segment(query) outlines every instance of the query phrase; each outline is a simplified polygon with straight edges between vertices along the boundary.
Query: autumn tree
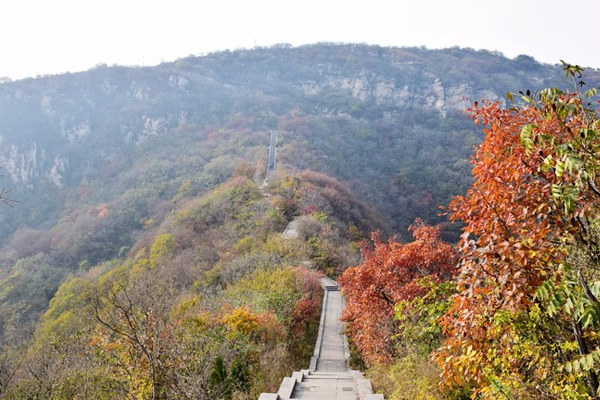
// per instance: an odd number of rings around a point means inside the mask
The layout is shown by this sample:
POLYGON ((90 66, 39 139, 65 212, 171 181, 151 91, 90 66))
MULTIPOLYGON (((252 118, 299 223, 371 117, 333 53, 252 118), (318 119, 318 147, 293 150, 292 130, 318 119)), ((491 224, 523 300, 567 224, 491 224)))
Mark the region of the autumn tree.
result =
POLYGON ((475 103, 469 111, 475 122, 485 124, 485 137, 472 159, 474 183, 465 196, 458 197, 449 205, 451 219, 466 223, 460 242, 459 292, 443 322, 447 338, 445 345, 433 355, 442 369, 442 376, 446 385, 472 385, 478 398, 597 398, 600 363, 600 304, 598 300, 600 289, 600 188, 600 123, 597 107, 591 104, 596 89, 581 93, 577 86, 583 86, 580 68, 564 64, 566 75, 573 80, 573 91, 551 88, 535 93, 521 93, 522 102, 508 109, 502 108, 499 102, 475 103))
POLYGON ((396 333, 397 322, 394 320, 395 306, 402 301, 412 299, 426 293, 428 289, 419 279, 429 275, 435 280, 439 281, 451 278, 455 268, 455 252, 452 245, 440 240, 440 228, 427 225, 418 219, 410 228, 415 240, 407 244, 403 244, 392 239, 384 243, 377 233, 372 234, 371 243, 364 243, 362 248, 363 264, 345 271, 339 280, 343 292, 347 299, 347 304, 342 317, 347 324, 348 335, 358 348, 363 359, 368 364, 390 361, 395 352, 395 342, 393 338, 396 333))

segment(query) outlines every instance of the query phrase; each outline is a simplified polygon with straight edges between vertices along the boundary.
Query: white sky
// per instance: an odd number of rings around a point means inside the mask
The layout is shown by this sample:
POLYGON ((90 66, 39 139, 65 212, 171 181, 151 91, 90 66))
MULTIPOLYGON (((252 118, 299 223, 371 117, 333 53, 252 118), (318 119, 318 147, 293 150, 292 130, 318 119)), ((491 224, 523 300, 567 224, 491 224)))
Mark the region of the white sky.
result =
POLYGON ((510 58, 524 53, 546 63, 558 63, 560 59, 586 67, 600 68, 600 53, 598 21, 600 14, 600 0, 582 0, 571 2, 560 0, 332 0, 0 0, 0 77, 20 78, 39 75, 86 70, 100 63, 144 66, 214 51, 286 43, 297 45, 319 42, 353 42, 395 46, 423 46, 437 48, 456 46, 500 51, 510 58))

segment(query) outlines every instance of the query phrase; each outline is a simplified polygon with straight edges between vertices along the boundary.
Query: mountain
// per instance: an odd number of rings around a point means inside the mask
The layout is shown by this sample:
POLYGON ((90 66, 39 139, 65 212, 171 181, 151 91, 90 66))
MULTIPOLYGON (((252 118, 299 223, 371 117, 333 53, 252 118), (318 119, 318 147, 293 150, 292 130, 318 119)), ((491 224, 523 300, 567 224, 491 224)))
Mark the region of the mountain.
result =
MULTIPOLYGON (((145 327, 184 335, 187 341, 196 328, 209 330, 211 346, 229 339, 238 353, 214 348, 222 361, 207 358, 193 379, 206 380, 205 394, 215 389, 209 385, 210 368, 250 371, 270 363, 281 370, 270 375, 261 370, 262 382, 247 390, 263 390, 292 366, 250 356, 274 339, 280 356, 295 364, 305 356, 297 344, 311 341, 316 316, 313 288, 300 284, 300 278, 315 282, 313 273, 288 270, 288 266, 309 264, 333 276, 359 261, 356 243, 374 230, 406 239, 408 226, 418 217, 430 223, 444 223, 443 236, 455 241, 459 228, 446 222, 439 209, 471 184, 469 157, 483 134, 462 112, 472 101, 483 98, 505 104, 505 93, 563 84, 561 66, 543 65, 525 54, 510 60, 498 53, 457 48, 434 50, 346 44, 317 44, 294 48, 288 45, 213 53, 147 68, 99 66, 86 72, 0 83, 0 164, 4 176, 1 183, 19 203, 0 209, 0 342, 5 345, 0 361, 21 380, 15 392, 43 394, 42 384, 28 374, 44 365, 54 365, 51 374, 65 389, 60 396, 86 398, 62 373, 85 370, 85 379, 102 380, 108 397, 128 385, 116 371, 125 360, 99 360, 96 353, 110 351, 110 339, 123 344, 121 356, 149 349, 120 335, 123 301, 133 294, 145 327), (258 188, 265 178, 270 131, 277 131, 277 168, 265 188, 258 188), (292 245, 280 239, 280 233, 293 218, 300 221, 300 235, 292 245), (256 327, 264 323, 267 328, 248 342, 230 333, 242 326, 256 327), (275 299, 268 290, 284 282, 275 299), (77 340, 67 346, 65 339, 75 335, 77 340)), ((169 362, 176 363, 179 340, 169 335, 169 362)), ((600 71, 585 72, 590 87, 600 82, 600 71)), ((0 381, 0 388, 15 384, 11 381, 0 381)))
POLYGON ((451 195, 463 192, 469 180, 467 159, 481 135, 462 113, 472 100, 483 98, 503 101, 506 92, 543 87, 560 82, 560 67, 539 64, 526 55, 510 60, 496 53, 466 49, 427 50, 420 48, 386 48, 374 46, 320 44, 295 48, 284 45, 268 48, 220 52, 200 57, 191 57, 149 68, 99 67, 87 72, 44 77, 0 84, 0 161, 5 177, 4 183, 21 203, 14 211, 3 210, 0 219, 4 244, 19 226, 49 229, 72 208, 115 201, 129 191, 141 191, 152 186, 153 197, 164 198, 173 195, 183 180, 191 179, 193 191, 203 191, 225 180, 238 163, 263 164, 270 130, 279 130, 279 164, 293 170, 311 169, 337 177, 387 216, 392 230, 401 231, 417 216, 436 222, 437 206, 446 204, 451 195))

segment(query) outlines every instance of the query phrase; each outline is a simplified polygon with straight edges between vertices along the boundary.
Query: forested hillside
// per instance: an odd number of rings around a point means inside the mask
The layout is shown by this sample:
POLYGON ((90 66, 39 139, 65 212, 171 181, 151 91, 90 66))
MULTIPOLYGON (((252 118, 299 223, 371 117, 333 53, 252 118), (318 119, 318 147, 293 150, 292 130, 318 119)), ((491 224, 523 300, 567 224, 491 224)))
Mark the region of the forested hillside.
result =
POLYGON ((19 226, 49 229, 69 212, 83 205, 124 202, 138 213, 125 222, 130 230, 154 198, 163 199, 174 194, 183 180, 190 179, 192 192, 204 191, 225 180, 240 161, 256 166, 264 161, 269 130, 279 130, 279 161, 292 170, 312 169, 334 176, 386 215, 394 232, 404 232, 415 216, 436 222, 438 205, 447 204, 452 195, 464 192, 469 183, 467 157, 482 137, 462 113, 474 98, 503 99, 507 90, 538 89, 560 79, 559 68, 540 64, 525 55, 511 61, 495 53, 456 48, 443 50, 385 48, 361 45, 318 45, 294 48, 284 46, 225 52, 187 58, 150 68, 99 67, 87 72, 28 79, 0 84, 0 158, 6 185, 13 189, 13 196, 21 201, 18 212, 1 213, 4 244, 19 226))
MULTIPOLYGON (((9 398, 256 398, 259 392, 273 390, 283 376, 307 360, 319 314, 318 273, 336 276, 363 260, 357 243, 379 230, 378 245, 394 234, 404 241, 411 237, 408 227, 419 217, 418 227, 440 223, 435 240, 457 242, 460 229, 438 213, 456 195, 465 194, 473 182, 469 160, 484 134, 463 113, 473 100, 485 98, 505 106, 505 93, 562 84, 562 67, 543 65, 524 55, 510 60, 497 53, 456 48, 441 50, 350 45, 320 44, 295 48, 286 45, 215 53, 148 68, 98 66, 86 72, 0 83, 0 162, 3 184, 18 203, 0 209, 0 336, 1 352, 0 395, 9 398), (269 132, 278 131, 277 168, 265 189, 258 189, 265 178, 269 132), (297 218, 301 235, 290 241, 279 237, 288 222, 297 218)), ((588 71, 588 80, 598 81, 597 71, 588 71)))
MULTIPOLYGON (((258 398, 260 393, 275 390, 288 371, 303 367, 311 355, 319 322, 321 290, 319 278, 323 272, 335 276, 359 259, 353 241, 361 239, 362 232, 372 229, 370 211, 333 179, 315 172, 272 176, 268 187, 260 190, 251 178, 255 173, 250 169, 238 169, 234 177, 203 195, 188 197, 186 183, 170 202, 169 212, 158 212, 146 221, 131 250, 126 254, 93 264, 84 262, 67 274, 54 264, 60 255, 51 248, 37 248, 38 253, 20 257, 1 282, 3 301, 0 394, 3 398, 78 398, 95 399, 131 398, 176 399, 258 398), (297 217, 298 238, 282 238, 281 234, 289 221, 288 211, 297 217)), ((110 210, 93 208, 85 214, 102 220, 110 210)))

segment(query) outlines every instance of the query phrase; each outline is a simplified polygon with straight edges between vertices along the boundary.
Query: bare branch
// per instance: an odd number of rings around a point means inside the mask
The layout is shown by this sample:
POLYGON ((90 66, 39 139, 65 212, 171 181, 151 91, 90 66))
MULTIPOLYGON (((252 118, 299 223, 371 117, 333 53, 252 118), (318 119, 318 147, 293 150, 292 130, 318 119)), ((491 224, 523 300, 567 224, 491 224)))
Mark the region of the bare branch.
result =
MULTIPOLYGON (((6 196, 12 191, 12 189, 2 188, 0 190, 0 202, 1 202, 13 208, 13 204, 19 202, 18 200, 12 199, 6 196)), ((0 175, 1 178, 4 175, 0 175)), ((1 166, 0 169, 2 168, 1 166)))

